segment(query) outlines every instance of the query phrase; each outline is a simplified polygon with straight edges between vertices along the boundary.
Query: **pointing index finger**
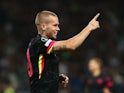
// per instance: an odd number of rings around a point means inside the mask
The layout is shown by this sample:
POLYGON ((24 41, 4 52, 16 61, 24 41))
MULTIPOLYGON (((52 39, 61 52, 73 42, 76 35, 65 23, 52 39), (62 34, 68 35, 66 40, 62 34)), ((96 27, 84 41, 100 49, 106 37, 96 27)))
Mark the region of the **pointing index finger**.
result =
POLYGON ((95 17, 94 16, 93 20, 97 20, 97 19, 100 15, 100 13, 97 13, 95 17))

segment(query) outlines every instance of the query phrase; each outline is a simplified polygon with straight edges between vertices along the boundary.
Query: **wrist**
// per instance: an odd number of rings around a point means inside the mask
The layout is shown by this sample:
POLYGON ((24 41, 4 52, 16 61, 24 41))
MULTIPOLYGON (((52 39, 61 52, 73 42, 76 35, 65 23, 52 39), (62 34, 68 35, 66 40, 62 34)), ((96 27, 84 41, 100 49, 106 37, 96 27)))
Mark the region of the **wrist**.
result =
POLYGON ((90 24, 89 24, 85 27, 86 31, 87 31, 91 32, 92 30, 92 28, 90 24))

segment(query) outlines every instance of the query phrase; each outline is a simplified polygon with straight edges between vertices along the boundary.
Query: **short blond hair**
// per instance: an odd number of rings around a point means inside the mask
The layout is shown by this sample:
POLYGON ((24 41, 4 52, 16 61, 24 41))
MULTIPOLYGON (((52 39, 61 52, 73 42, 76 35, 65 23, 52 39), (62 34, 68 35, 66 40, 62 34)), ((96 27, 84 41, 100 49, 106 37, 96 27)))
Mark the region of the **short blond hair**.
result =
POLYGON ((40 24, 41 23, 48 22, 48 18, 47 17, 51 15, 54 16, 58 17, 57 16, 54 12, 53 12, 45 10, 43 11, 41 11, 37 13, 35 20, 35 24, 36 26, 40 24))

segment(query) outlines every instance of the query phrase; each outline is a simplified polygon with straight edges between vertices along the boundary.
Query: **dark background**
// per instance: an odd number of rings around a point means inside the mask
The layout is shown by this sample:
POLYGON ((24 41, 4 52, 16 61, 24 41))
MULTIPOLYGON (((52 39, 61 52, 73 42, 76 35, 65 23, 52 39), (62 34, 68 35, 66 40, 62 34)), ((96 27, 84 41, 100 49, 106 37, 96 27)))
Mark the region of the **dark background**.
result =
MULTIPOLYGON (((82 30, 95 15, 100 11, 101 15, 98 19, 100 23, 101 28, 91 33, 82 46, 79 47, 76 51, 70 52, 63 52, 59 53, 61 60, 59 67, 60 67, 60 73, 64 73, 68 75, 71 81, 69 87, 66 89, 60 89, 60 93, 83 93, 83 85, 82 81, 87 65, 86 66, 87 61, 90 57, 97 56, 103 59, 104 63, 104 67, 108 70, 108 72, 113 78, 117 86, 116 88, 123 89, 124 85, 124 62, 123 64, 124 58, 124 13, 123 8, 124 10, 123 0, 0 0, 0 93, 4 93, 7 87, 12 87, 15 91, 15 93, 29 93, 29 84, 27 74, 27 63, 25 53, 26 55, 26 49, 28 44, 32 37, 36 36, 37 32, 34 22, 35 17, 38 11, 45 10, 49 10, 55 12, 59 17, 60 21, 60 25, 61 31, 59 32, 58 39, 59 40, 70 38, 82 30)), ((124 93, 123 92, 117 92, 119 93, 124 93)), ((13 91, 9 93, 14 93, 13 91)))

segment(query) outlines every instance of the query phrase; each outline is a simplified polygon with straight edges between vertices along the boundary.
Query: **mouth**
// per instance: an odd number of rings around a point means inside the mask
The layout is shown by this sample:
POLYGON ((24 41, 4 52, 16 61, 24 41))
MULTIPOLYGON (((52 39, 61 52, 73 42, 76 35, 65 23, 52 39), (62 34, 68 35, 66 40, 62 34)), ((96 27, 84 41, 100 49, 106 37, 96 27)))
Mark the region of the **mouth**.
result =
POLYGON ((56 31, 55 30, 54 35, 57 35, 59 33, 56 31))

